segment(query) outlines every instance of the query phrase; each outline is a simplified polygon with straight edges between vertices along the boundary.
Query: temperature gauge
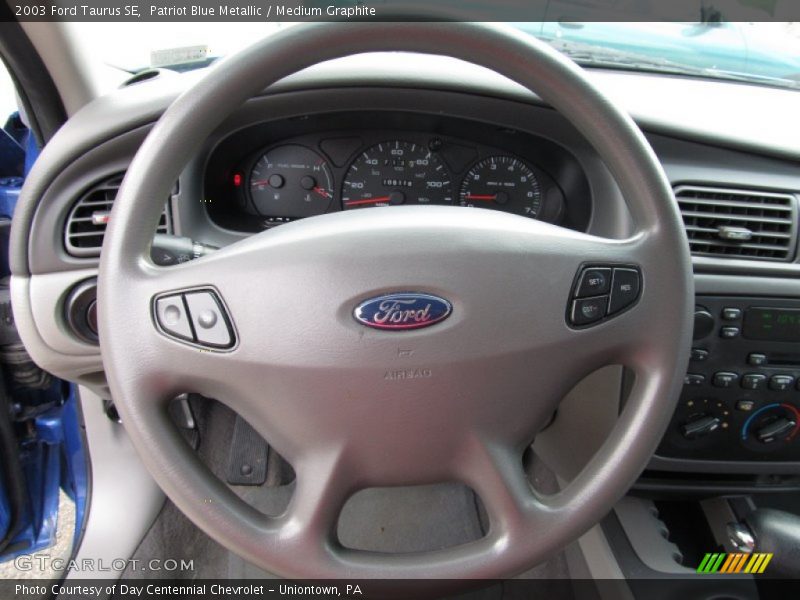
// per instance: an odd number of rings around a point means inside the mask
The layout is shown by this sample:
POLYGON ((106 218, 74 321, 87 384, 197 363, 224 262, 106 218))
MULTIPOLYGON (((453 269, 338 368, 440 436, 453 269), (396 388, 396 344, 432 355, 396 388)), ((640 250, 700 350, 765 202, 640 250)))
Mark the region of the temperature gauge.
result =
POLYGON ((297 145, 283 145, 271 149, 257 160, 250 172, 248 184, 253 205, 255 209, 261 216, 269 218, 297 218, 308 217, 328 212, 333 196, 333 182, 329 166, 323 158, 315 152, 303 146, 297 145))

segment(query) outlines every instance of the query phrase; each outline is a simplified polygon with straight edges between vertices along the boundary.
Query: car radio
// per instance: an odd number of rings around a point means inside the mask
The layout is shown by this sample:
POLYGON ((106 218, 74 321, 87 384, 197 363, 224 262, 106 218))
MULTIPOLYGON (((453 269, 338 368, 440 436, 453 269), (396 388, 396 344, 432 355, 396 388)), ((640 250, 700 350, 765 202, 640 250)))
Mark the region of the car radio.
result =
POLYGON ((690 360, 679 403, 669 428, 656 453, 663 457, 702 460, 747 461, 800 461, 800 445, 797 441, 800 424, 800 300, 790 299, 742 297, 698 296, 696 302, 693 343, 690 360))

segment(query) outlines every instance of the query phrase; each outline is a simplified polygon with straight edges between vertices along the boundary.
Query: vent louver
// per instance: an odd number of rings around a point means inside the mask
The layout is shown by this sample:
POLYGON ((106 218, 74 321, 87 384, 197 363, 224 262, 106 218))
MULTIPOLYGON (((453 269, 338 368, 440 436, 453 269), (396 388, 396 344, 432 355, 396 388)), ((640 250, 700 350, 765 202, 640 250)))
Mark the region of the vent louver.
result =
POLYGON ((692 255, 775 261, 790 261, 794 256, 797 234, 797 198, 790 194, 688 185, 675 186, 674 192, 680 208, 689 240, 692 255))
MULTIPOLYGON (((71 209, 67 218, 65 230, 65 244, 68 254, 77 257, 99 257, 106 227, 113 203, 116 197, 123 178, 121 174, 94 185, 77 200, 71 209)), ((158 223, 156 233, 172 233, 171 219, 166 205, 158 223)))

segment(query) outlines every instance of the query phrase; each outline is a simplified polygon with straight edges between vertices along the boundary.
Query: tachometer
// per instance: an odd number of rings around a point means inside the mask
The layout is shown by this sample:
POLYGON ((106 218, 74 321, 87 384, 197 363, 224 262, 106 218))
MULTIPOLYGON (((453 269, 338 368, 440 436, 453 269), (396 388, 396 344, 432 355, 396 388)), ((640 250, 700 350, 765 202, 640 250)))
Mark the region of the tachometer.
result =
POLYGON ((462 206, 479 207, 500 210, 534 218, 538 215, 542 202, 540 185, 533 171, 519 159, 508 156, 492 156, 479 161, 467 173, 460 188, 459 201, 462 206))
POLYGON ((301 145, 288 144, 273 148, 259 158, 251 170, 249 178, 249 188, 254 207, 260 215, 270 218, 303 218, 327 212, 333 197, 333 181, 330 170, 324 159, 315 152, 301 145))
POLYGON ((453 196, 448 172, 437 155, 423 145, 401 141, 391 141, 378 144, 364 151, 351 165, 346 175, 342 191, 343 209, 362 208, 372 206, 384 206, 406 204, 453 204, 453 196))

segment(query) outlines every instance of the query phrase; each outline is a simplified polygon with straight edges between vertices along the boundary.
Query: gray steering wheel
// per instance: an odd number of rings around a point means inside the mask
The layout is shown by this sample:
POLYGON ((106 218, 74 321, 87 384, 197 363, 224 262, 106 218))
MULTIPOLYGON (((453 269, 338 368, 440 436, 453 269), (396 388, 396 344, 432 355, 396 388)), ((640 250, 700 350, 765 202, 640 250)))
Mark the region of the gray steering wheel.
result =
POLYGON ((111 389, 128 433, 149 470, 171 500, 203 531, 237 554, 268 571, 290 578, 495 578, 511 576, 543 560, 596 524, 628 489, 651 456, 671 416, 688 358, 693 287, 688 246, 669 184, 651 148, 633 121, 590 83, 581 69, 541 42, 505 28, 465 23, 319 23, 289 28, 223 61, 165 111, 131 163, 115 205, 103 248, 99 279, 100 344, 111 389), (636 234, 624 240, 603 239, 497 211, 431 206, 341 212, 297 221, 254 236, 189 263, 162 269, 149 260, 149 246, 164 199, 195 150, 237 107, 275 81, 321 61, 372 51, 407 51, 455 57, 492 69, 532 90, 559 111, 590 141, 619 183, 635 223, 636 234), (490 527, 484 538, 452 548, 417 554, 379 554, 343 548, 334 533, 340 509, 351 494, 366 487, 424 484, 456 480, 471 486, 486 506, 490 527), (245 503, 203 466, 169 421, 168 400, 187 390, 220 400, 244 417, 295 469, 298 482, 286 513, 269 518, 245 503), (569 389, 580 379, 605 364, 623 364, 635 373, 635 382, 613 433, 583 471, 558 494, 545 496, 531 487, 523 470, 521 455, 569 389), (641 274, 641 290, 636 305, 591 327, 573 327, 566 316, 574 279, 584 264, 635 266, 641 274), (370 297, 411 290, 447 299, 453 307, 449 318, 431 327, 399 332, 367 328, 352 317, 355 307, 370 297), (208 322, 227 323, 228 342, 203 347, 171 337, 158 325, 159 299, 183 293, 208 322), (425 377, 391 378, 387 371, 423 369, 425 377))

